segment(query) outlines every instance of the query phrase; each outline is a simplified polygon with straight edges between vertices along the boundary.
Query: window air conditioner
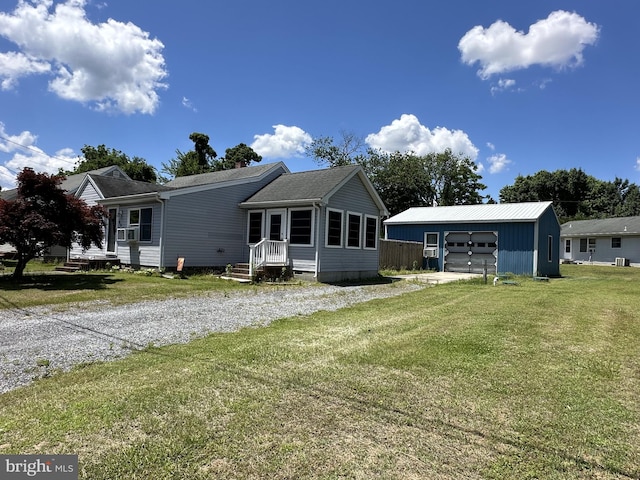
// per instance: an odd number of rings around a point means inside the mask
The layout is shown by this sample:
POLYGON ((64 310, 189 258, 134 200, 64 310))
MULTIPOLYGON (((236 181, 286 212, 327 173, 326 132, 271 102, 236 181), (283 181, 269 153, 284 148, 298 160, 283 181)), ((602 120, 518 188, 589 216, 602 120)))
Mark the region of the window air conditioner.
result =
POLYGON ((121 228, 117 229, 117 240, 120 241, 133 242, 137 242, 139 238, 139 231, 138 227, 132 227, 128 228, 121 228))
POLYGON ((438 249, 436 248, 425 248, 424 251, 424 256, 428 258, 438 258, 438 249))

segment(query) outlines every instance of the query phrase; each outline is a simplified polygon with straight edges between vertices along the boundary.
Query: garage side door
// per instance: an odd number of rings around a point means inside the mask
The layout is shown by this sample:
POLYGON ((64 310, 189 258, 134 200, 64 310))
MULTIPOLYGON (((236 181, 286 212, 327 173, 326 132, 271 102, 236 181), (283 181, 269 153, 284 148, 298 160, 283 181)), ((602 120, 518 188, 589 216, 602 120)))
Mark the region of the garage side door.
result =
POLYGON ((445 232, 444 267, 444 271, 472 273, 482 273, 486 264, 488 273, 496 273, 497 269, 497 256, 498 252, 497 248, 497 232, 488 232, 479 231, 475 232, 445 232))

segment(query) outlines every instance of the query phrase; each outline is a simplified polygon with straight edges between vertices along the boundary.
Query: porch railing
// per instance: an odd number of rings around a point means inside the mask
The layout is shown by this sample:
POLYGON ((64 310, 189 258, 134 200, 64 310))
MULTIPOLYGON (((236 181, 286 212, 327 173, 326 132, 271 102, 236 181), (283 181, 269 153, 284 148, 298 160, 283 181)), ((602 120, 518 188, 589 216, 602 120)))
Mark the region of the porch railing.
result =
POLYGON ((256 244, 251 246, 250 247, 249 270, 250 277, 253 277, 254 271, 267 266, 286 266, 288 263, 288 241, 279 241, 269 240, 265 238, 256 244))

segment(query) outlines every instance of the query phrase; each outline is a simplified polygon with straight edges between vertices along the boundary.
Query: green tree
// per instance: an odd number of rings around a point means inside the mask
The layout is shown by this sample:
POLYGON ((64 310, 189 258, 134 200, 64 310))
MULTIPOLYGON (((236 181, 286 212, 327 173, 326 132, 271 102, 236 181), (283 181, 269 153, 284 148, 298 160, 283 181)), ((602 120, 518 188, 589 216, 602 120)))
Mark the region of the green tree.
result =
POLYGON ((320 137, 312 141, 306 148, 305 152, 308 157, 313 158, 316 163, 320 165, 327 165, 330 167, 342 166, 361 162, 365 156, 365 144, 362 138, 351 132, 342 130, 340 133, 341 138, 337 145, 332 137, 320 137))
POLYGON ((370 150, 366 157, 359 160, 365 171, 392 215, 399 213, 411 207, 422 206, 471 204, 481 203, 484 198, 479 192, 487 187, 480 182, 481 176, 476 172, 477 166, 469 158, 455 155, 449 149, 443 152, 419 156, 413 153, 392 153, 376 152, 370 150))
POLYGON ((65 176, 36 173, 31 169, 25 168, 18 175, 17 197, 12 200, 0 200, 0 243, 8 243, 16 249, 18 257, 13 277, 17 279, 21 278, 27 263, 51 246, 58 245, 69 248, 76 241, 86 250, 93 244, 102 247, 104 220, 107 214, 106 210, 100 206, 88 207, 84 201, 63 191, 59 186, 65 176))
POLYGON ((97 147, 86 145, 81 149, 83 154, 83 158, 75 169, 61 173, 68 175, 83 173, 94 170, 115 165, 119 166, 129 177, 135 180, 155 183, 157 179, 156 169, 148 164, 143 158, 137 157, 130 158, 121 151, 101 145, 97 147))
POLYGON ((243 143, 241 143, 234 147, 226 149, 224 158, 219 160, 216 165, 216 170, 226 170, 235 168, 248 166, 252 163, 257 163, 261 161, 263 157, 258 154, 250 147, 243 143))
POLYGON ((514 184, 503 187, 500 191, 500 201, 506 203, 540 201, 552 201, 557 214, 562 223, 574 219, 581 219, 640 215, 640 191, 639 187, 625 179, 616 178, 613 182, 600 180, 587 174, 580 169, 573 168, 569 170, 557 170, 553 172, 542 170, 532 175, 516 177, 514 184))
POLYGON ((217 170, 215 162, 217 155, 215 151, 209 144, 209 136, 202 133, 194 132, 189 135, 189 139, 194 142, 194 149, 187 152, 176 150, 176 158, 172 159, 167 163, 162 162, 162 168, 161 172, 167 174, 169 177, 162 177, 161 180, 166 181, 178 177, 211 172, 217 170))

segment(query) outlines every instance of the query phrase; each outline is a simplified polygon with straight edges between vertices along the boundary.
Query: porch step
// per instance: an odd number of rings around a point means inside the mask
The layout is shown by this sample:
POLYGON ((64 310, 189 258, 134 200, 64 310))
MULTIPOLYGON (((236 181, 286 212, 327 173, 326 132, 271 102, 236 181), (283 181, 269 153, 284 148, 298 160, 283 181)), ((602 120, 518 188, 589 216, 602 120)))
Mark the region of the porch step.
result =
POLYGON ((56 266, 55 269, 57 271, 73 273, 82 270, 89 270, 89 262, 82 260, 75 260, 66 262, 61 266, 56 266))

